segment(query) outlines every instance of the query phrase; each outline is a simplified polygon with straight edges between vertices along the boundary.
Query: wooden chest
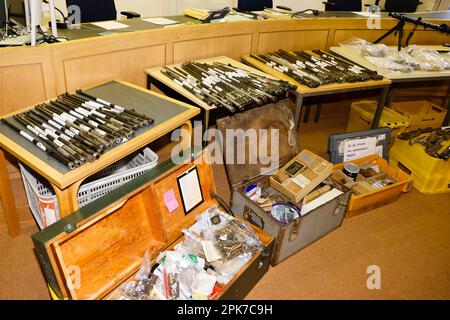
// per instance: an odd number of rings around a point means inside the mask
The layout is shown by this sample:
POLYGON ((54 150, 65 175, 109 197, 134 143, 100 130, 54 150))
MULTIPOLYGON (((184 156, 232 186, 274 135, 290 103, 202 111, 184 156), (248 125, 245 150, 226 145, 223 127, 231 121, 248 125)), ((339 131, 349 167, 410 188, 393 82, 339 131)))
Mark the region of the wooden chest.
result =
MULTIPOLYGON (((60 299, 113 299, 121 297, 118 288, 122 284, 133 279, 141 265, 143 256, 147 250, 152 253, 153 263, 161 251, 169 250, 182 240, 182 229, 187 228, 194 224, 196 216, 212 206, 220 204, 215 197, 215 186, 211 166, 207 163, 198 160, 203 158, 203 153, 185 155, 185 161, 181 164, 176 164, 170 160, 162 163, 155 168, 102 198, 57 222, 32 236, 38 258, 52 292, 60 299), (193 167, 197 168, 198 174, 204 201, 186 215, 176 178, 193 167), (163 199, 167 192, 171 192, 179 205, 176 209, 170 212, 163 199), (77 286, 73 285, 73 273, 78 273, 79 282, 77 286)), ((242 299, 268 270, 274 242, 273 237, 254 227, 265 249, 253 257, 215 297, 215 299, 242 299)))

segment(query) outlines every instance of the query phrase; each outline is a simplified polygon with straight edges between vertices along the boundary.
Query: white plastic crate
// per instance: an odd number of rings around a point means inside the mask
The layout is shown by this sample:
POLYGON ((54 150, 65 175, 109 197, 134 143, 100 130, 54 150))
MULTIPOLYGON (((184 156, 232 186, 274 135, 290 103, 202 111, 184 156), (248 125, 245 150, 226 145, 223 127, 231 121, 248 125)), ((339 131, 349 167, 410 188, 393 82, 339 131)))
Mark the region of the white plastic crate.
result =
MULTIPOLYGON (((103 196, 131 180, 143 174, 157 165, 158 157, 150 148, 145 148, 136 155, 121 160, 105 168, 89 178, 86 183, 82 184, 78 192, 78 202, 80 208, 103 196)), ((32 173, 24 166, 19 163, 27 197, 30 208, 38 224, 41 229, 60 219, 57 198, 50 186, 46 188, 44 178, 38 177, 36 173, 32 173)))
POLYGON ((78 203, 80 208, 112 191, 129 181, 143 174, 157 165, 158 157, 151 149, 147 148, 130 160, 126 161, 120 161, 104 169, 93 176, 96 180, 81 185, 78 194, 78 203))
POLYGON ((60 219, 59 210, 57 202, 57 198, 50 186, 45 185, 40 181, 45 181, 41 176, 37 177, 35 173, 31 173, 31 171, 20 163, 19 164, 28 202, 32 213, 36 220, 40 229, 42 229, 55 222, 60 219))

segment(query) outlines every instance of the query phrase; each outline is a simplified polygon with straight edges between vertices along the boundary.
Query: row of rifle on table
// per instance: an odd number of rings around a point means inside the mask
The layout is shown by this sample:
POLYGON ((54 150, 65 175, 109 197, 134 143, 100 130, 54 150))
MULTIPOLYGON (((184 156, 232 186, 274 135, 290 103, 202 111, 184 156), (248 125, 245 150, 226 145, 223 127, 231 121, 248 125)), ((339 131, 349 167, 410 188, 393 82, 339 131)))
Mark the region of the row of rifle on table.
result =
POLYGON ((177 67, 164 67, 161 71, 164 75, 210 106, 225 107, 231 112, 238 110, 244 110, 252 105, 263 105, 269 103, 278 101, 280 97, 286 96, 287 91, 296 89, 296 87, 285 81, 279 80, 260 74, 256 74, 243 69, 219 62, 215 62, 211 64, 196 62, 187 62, 177 67))
POLYGON ((13 116, 14 122, 10 119, 2 119, 8 126, 70 169, 78 167, 86 163, 95 161, 109 148, 129 140, 135 133, 137 129, 152 125, 155 121, 147 116, 88 94, 79 89, 76 94, 65 94, 52 101, 38 105, 27 111, 13 116))
MULTIPOLYGON (((298 88, 289 82, 258 74, 227 64, 219 62, 208 63, 192 62, 186 62, 179 66, 165 67, 160 71, 164 75, 210 106, 223 107, 232 112, 245 109, 254 105, 261 105, 276 101, 286 96, 287 92, 298 88)), ((337 56, 332 53, 314 49, 313 54, 302 51, 288 52, 281 49, 275 52, 258 55, 250 55, 255 59, 285 74, 298 82, 311 88, 316 88, 322 85, 334 83, 355 82, 373 80, 380 80, 384 78, 376 72, 337 56)))
POLYGON ((301 84, 311 88, 316 88, 322 85, 347 82, 351 83, 372 80, 382 80, 383 76, 379 75, 376 71, 371 70, 332 53, 321 50, 313 50, 312 54, 305 51, 298 51, 290 52, 283 50, 279 50, 275 52, 256 55, 251 55, 251 57, 282 73, 287 75, 301 84))

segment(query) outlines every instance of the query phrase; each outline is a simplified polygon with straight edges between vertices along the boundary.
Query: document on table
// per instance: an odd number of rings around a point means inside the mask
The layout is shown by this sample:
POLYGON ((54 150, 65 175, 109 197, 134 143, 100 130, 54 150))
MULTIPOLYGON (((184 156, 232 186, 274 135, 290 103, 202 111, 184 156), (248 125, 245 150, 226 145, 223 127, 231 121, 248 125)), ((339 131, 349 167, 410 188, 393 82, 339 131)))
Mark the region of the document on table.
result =
POLYGON ((380 14, 379 13, 375 13, 369 12, 365 11, 367 12, 353 12, 351 13, 355 14, 369 18, 379 18, 380 16, 380 14))
POLYGON ((167 25, 171 25, 181 23, 178 21, 169 19, 160 17, 156 17, 152 18, 146 18, 141 20, 158 25, 164 26, 167 25))
POLYGON ((193 209, 203 202, 203 197, 197 169, 197 167, 193 167, 189 169, 189 170, 177 177, 178 184, 183 204, 185 210, 185 214, 189 213, 193 209))
POLYGON ((368 137, 363 139, 357 139, 349 140, 345 141, 344 146, 344 157, 343 162, 351 161, 357 159, 375 154, 377 154, 376 146, 377 144, 377 137, 368 137))
POLYGON ((114 30, 121 29, 130 28, 130 26, 119 22, 113 21, 105 21, 103 22, 98 22, 92 23, 92 24, 107 30, 114 30))

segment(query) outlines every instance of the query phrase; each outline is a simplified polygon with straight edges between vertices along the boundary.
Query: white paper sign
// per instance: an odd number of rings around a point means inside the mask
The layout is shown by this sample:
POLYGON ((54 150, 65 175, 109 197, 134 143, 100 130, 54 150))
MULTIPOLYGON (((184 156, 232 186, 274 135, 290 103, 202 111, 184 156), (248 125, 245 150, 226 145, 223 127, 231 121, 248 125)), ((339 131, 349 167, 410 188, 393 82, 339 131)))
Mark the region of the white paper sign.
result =
POLYGON ((106 21, 102 22, 98 22, 92 23, 92 24, 102 28, 104 29, 111 30, 121 29, 130 28, 130 26, 119 22, 113 21, 106 21))
POLYGON ((177 24, 180 22, 178 21, 177 21, 165 18, 160 17, 157 17, 153 18, 146 18, 141 20, 158 25, 168 25, 177 24))
POLYGON ((377 137, 369 137, 362 139, 358 139, 345 141, 344 148, 344 162, 346 162, 375 154, 377 154, 376 149, 377 137))
POLYGON ((381 157, 385 156, 383 154, 383 145, 378 145, 380 146, 376 146, 376 154, 377 154, 381 157))

